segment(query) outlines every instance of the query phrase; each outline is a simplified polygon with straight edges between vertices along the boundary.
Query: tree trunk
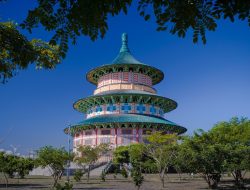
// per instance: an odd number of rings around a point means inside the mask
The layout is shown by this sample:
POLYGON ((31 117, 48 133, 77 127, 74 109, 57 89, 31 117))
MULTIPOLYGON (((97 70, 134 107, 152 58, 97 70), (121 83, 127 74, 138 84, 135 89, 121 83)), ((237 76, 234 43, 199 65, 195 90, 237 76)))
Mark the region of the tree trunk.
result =
POLYGON ((53 186, 54 188, 57 184, 59 177, 60 176, 54 175, 53 174, 54 184, 53 182, 53 186))
POLYGON ((218 184, 220 180, 221 175, 219 174, 204 174, 203 177, 206 181, 207 182, 210 189, 216 189, 218 186, 218 184))
POLYGON ((4 172, 3 174, 5 178, 6 184, 6 188, 8 188, 8 178, 4 172))
POLYGON ((210 189, 211 183, 212 182, 210 182, 208 174, 204 174, 203 177, 207 183, 210 189))
POLYGON ((181 171, 178 169, 176 169, 177 174, 178 172, 179 179, 181 182, 182 176, 181 175, 181 171))
POLYGON ((244 187, 244 182, 241 170, 235 170, 233 173, 233 175, 235 179, 235 185, 238 187, 244 187))
POLYGON ((162 184, 163 189, 165 187, 165 183, 164 178, 165 174, 165 170, 162 170, 159 175, 160 175, 160 179, 162 184))
POLYGON ((89 182, 90 174, 90 169, 91 165, 89 165, 87 175, 87 182, 89 182))
POLYGON ((59 178, 60 180, 63 174, 63 171, 62 170, 59 176, 59 178))

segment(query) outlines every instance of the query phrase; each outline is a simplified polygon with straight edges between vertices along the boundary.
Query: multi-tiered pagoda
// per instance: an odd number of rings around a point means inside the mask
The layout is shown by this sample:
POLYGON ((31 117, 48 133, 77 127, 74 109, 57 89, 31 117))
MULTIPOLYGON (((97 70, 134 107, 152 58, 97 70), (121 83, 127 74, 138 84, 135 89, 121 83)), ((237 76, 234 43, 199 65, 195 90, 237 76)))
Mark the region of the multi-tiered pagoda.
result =
MULTIPOLYGON (((88 72, 86 77, 89 82, 97 86, 92 96, 76 101, 73 106, 78 111, 86 114, 86 119, 78 123, 71 126, 71 133, 74 139, 74 147, 81 145, 90 145, 94 146, 103 143, 109 143, 114 147, 125 145, 132 143, 144 142, 143 136, 148 134, 148 131, 154 131, 159 130, 168 133, 175 133, 180 134, 185 132, 186 128, 180 126, 168 120, 164 119, 164 114, 173 110, 177 107, 177 103, 171 99, 159 96, 153 86, 161 81, 164 77, 163 72, 156 68, 142 63, 133 57, 128 47, 128 41, 127 34, 122 34, 122 45, 119 53, 112 63, 98 67, 88 72)), ((64 130, 68 134, 68 127, 64 130)))

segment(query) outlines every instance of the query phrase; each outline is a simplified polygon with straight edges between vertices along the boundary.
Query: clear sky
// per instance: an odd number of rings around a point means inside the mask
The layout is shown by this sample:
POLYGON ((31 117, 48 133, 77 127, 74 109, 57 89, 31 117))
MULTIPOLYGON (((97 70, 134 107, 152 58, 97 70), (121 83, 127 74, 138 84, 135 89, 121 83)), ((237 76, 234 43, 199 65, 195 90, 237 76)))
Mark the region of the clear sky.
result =
MULTIPOLYGON (((32 65, 27 70, 21 71, 6 84, 0 84, 0 138, 5 140, 0 144, 0 148, 9 149, 11 144, 18 147, 20 152, 25 153, 31 149, 36 149, 44 145, 63 146, 67 144, 67 137, 62 131, 70 123, 74 123, 84 119, 84 115, 74 110, 72 104, 77 100, 92 94, 95 86, 85 81, 85 74, 92 68, 109 63, 115 58, 119 51, 121 43, 121 34, 124 32, 128 33, 130 49, 135 57, 146 64, 159 68, 166 74, 163 81, 155 87, 160 95, 173 99, 179 103, 177 109, 165 115, 166 118, 187 128, 190 135, 196 129, 201 128, 208 131, 216 122, 227 120, 234 116, 241 116, 250 117, 250 29, 247 22, 237 21, 233 23, 226 21, 219 21, 217 31, 207 33, 207 44, 193 44, 191 32, 184 40, 165 32, 157 32, 153 21, 146 22, 136 13, 136 9, 133 5, 129 10, 127 17, 123 14, 109 19, 109 29, 104 39, 99 39, 93 43, 88 37, 81 37, 75 46, 71 45, 65 60, 53 70, 48 71, 42 70, 36 71, 32 65)), ((33 1, 29 0, 23 1, 9 0, 4 3, 0 3, 0 17, 4 21, 11 19, 20 23, 25 17, 28 9, 34 6, 33 1)), ((29 37, 34 37, 49 41, 50 35, 40 28, 35 30, 29 37)))

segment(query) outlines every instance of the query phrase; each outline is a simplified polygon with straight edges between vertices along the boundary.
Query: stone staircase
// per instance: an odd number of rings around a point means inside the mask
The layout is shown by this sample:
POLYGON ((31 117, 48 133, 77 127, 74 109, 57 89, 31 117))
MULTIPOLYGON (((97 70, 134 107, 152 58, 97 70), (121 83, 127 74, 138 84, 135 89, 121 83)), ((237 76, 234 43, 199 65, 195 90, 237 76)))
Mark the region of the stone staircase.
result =
POLYGON ((104 169, 108 166, 109 162, 96 168, 90 171, 90 175, 93 176, 100 176, 103 170, 106 170, 104 169))

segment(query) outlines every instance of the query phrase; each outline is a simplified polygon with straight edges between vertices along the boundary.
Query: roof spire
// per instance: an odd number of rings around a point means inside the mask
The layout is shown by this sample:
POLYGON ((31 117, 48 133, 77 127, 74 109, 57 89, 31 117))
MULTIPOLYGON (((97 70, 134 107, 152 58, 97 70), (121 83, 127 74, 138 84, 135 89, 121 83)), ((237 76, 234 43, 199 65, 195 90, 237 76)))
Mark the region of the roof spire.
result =
POLYGON ((128 47, 128 37, 127 33, 123 33, 122 36, 122 45, 120 51, 121 52, 130 52, 129 48, 128 47))

